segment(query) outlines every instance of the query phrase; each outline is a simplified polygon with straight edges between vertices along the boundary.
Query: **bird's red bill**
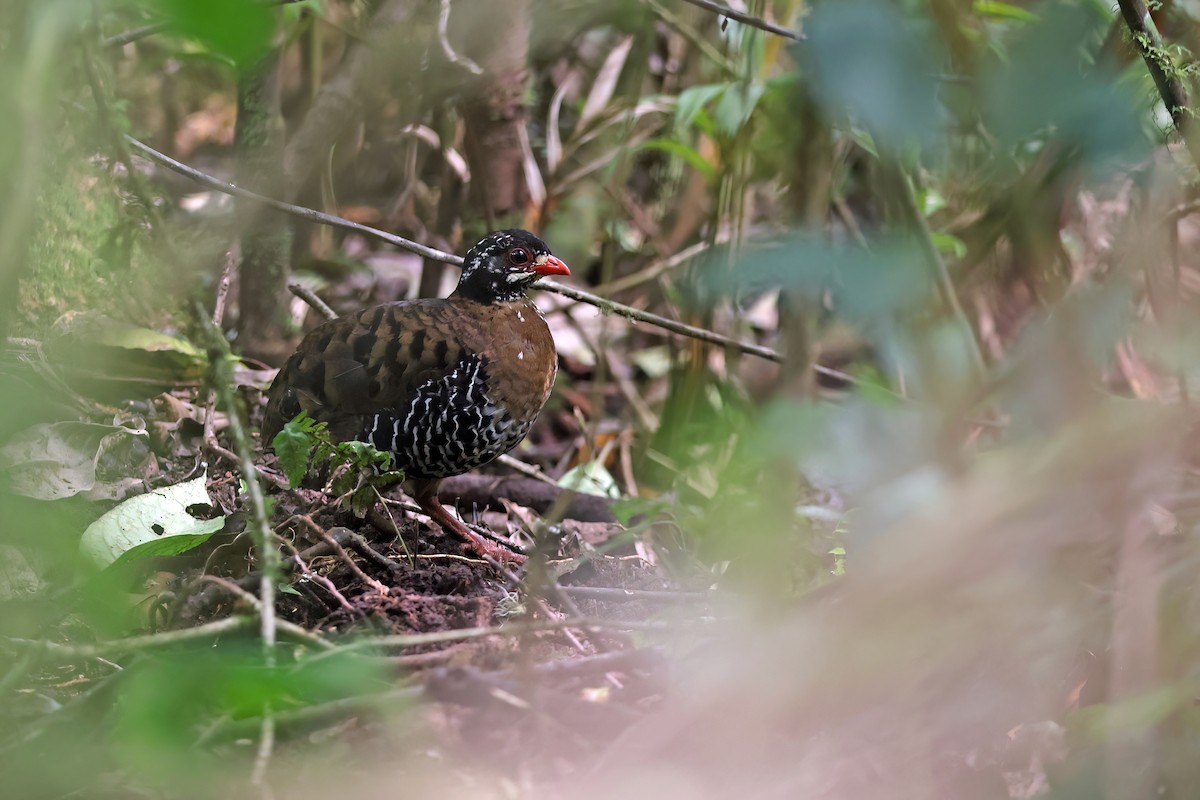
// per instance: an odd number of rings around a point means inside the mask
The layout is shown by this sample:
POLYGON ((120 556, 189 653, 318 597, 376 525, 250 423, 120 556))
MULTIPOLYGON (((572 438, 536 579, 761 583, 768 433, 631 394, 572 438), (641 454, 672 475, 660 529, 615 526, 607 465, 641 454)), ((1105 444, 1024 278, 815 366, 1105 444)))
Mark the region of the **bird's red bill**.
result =
POLYGON ((563 261, 551 255, 546 258, 545 264, 535 264, 533 272, 539 275, 559 275, 570 276, 570 270, 563 261))

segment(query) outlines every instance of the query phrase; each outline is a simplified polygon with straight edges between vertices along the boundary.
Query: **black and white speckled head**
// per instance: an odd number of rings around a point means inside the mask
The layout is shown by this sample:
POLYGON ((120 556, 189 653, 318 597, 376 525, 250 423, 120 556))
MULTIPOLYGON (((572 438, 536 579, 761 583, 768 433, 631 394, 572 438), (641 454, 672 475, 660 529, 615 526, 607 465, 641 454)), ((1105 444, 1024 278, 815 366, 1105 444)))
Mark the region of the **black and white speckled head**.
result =
POLYGON ((460 279, 455 294, 459 296, 485 303, 518 300, 538 278, 545 275, 570 275, 569 269, 563 262, 552 255, 544 242, 529 232, 517 229, 492 232, 473 246, 466 254, 460 279))

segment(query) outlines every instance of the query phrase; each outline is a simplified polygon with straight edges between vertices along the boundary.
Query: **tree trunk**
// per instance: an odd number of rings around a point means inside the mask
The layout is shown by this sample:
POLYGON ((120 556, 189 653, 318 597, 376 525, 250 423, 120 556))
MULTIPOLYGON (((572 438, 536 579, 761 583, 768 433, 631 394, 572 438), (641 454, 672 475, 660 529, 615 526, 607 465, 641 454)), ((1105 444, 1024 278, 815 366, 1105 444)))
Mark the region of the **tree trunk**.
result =
POLYGON ((526 116, 523 100, 529 50, 530 12, 528 0, 493 0, 472 5, 470 16, 459 11, 459 19, 451 21, 461 33, 463 52, 481 67, 485 77, 469 95, 463 106, 467 155, 472 177, 470 199, 473 209, 485 218, 489 229, 522 224, 530 194, 524 171, 525 158, 521 142, 526 116))
MULTIPOLYGON (((249 220, 242 234, 239 301, 238 343, 243 354, 271 363, 278 363, 288 354, 292 344, 286 337, 286 291, 291 245, 291 231, 288 216, 262 208, 251 208, 249 220)), ((236 139, 239 184, 267 196, 278 196, 283 183, 284 124, 280 109, 279 52, 274 51, 261 62, 243 74, 239 82, 236 139)))

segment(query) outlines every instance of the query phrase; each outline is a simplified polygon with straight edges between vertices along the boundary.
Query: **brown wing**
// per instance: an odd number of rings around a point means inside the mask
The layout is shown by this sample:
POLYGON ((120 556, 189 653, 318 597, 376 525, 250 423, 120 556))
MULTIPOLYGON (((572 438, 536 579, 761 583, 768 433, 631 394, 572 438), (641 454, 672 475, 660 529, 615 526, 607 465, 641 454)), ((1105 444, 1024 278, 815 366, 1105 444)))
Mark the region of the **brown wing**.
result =
POLYGON ((269 443, 288 421, 304 410, 315 420, 327 422, 334 439, 360 438, 366 420, 378 413, 408 406, 417 387, 449 374, 462 357, 465 346, 456 329, 464 327, 448 300, 423 300, 387 304, 325 323, 307 334, 294 354, 282 368, 268 391, 268 402, 262 428, 264 441, 269 443))

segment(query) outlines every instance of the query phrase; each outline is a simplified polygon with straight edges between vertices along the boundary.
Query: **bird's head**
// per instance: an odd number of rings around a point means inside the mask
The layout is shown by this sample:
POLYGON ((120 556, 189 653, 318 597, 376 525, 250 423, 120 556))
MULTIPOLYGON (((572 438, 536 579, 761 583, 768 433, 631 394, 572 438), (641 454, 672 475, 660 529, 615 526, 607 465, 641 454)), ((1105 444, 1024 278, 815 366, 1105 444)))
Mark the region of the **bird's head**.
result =
POLYGON ((473 300, 488 303, 519 299, 539 277, 549 275, 570 275, 567 265, 551 254, 546 244, 533 234, 523 230, 514 229, 494 232, 481 239, 466 254, 460 279, 455 294, 473 300))

